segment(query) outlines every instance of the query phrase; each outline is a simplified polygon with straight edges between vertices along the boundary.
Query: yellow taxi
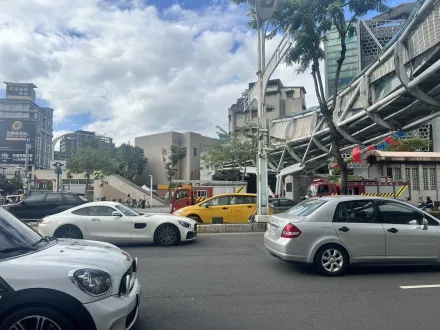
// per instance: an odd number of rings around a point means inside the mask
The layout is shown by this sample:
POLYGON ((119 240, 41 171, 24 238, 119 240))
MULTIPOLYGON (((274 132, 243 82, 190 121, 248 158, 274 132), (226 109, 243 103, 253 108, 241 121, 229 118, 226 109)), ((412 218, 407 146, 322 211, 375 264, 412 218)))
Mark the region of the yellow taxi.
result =
MULTIPOLYGON (((184 216, 193 219, 200 224, 245 223, 255 214, 257 206, 257 194, 229 193, 231 194, 221 194, 210 198, 198 204, 185 207, 174 212, 173 215, 184 216)), ((270 209, 270 214, 273 214, 273 206, 270 209)))

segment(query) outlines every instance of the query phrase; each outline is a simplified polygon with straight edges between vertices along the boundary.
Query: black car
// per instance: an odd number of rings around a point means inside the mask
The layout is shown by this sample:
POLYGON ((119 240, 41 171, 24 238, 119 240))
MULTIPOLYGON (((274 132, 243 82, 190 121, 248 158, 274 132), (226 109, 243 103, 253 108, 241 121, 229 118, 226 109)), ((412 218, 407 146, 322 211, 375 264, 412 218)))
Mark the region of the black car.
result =
POLYGON ((17 203, 2 206, 7 210, 20 219, 26 221, 38 221, 47 216, 61 212, 71 208, 88 202, 88 200, 83 196, 71 193, 54 193, 51 192, 47 193, 43 193, 33 194, 24 200, 17 203))
POLYGON ((270 198, 269 201, 274 207, 274 213, 282 213, 288 210, 297 204, 296 202, 290 199, 284 198, 270 198))

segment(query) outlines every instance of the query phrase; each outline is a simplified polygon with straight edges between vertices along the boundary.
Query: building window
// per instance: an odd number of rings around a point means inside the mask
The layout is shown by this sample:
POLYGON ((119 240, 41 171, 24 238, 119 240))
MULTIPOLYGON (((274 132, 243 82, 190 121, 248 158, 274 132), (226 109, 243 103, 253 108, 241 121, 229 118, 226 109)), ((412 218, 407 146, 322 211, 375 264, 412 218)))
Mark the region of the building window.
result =
POLYGON ((417 168, 413 168, 411 169, 412 181, 412 189, 415 190, 420 190, 419 172, 419 169, 417 168))
POLYGON ((286 91, 286 98, 293 98, 294 96, 294 91, 286 91))
POLYGON ((410 182, 410 178, 411 180, 410 173, 411 173, 409 168, 405 168, 405 179, 409 184, 410 182))
POLYGON ((257 118, 258 116, 258 111, 256 110, 252 110, 251 113, 252 118, 257 118))
POLYGON ((429 185, 428 174, 428 170, 427 168, 423 168, 423 186, 424 190, 429 190, 429 185))
POLYGON ((398 181, 402 180, 402 175, 401 168, 393 168, 393 179, 394 181, 398 181))
POLYGON ((436 170, 435 168, 430 168, 429 171, 430 175, 429 180, 430 178, 430 188, 431 190, 435 190, 437 189, 437 185, 436 170))
POLYGON ((198 190, 197 193, 197 197, 207 197, 207 191, 205 190, 198 190))
POLYGON ((197 155, 197 148, 193 148, 193 156, 196 157, 197 155))

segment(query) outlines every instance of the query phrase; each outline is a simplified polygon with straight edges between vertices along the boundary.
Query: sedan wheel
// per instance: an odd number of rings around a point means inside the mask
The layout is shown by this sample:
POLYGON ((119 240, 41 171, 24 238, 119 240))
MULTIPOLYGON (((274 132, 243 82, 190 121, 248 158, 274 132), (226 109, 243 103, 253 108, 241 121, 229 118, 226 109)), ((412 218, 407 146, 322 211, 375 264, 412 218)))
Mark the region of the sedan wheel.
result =
POLYGON ((348 265, 348 258, 346 252, 341 247, 334 245, 336 246, 327 246, 322 249, 318 251, 315 261, 315 265, 318 271, 324 275, 333 276, 341 275, 345 272, 348 265))
POLYGON ((16 311, 9 314, 7 318, 0 323, 0 330, 72 330, 75 328, 71 320, 67 319, 63 314, 51 308, 40 306, 31 306, 16 310, 16 311))
POLYGON ((172 225, 167 224, 159 227, 156 232, 156 240, 160 245, 167 246, 175 245, 178 241, 178 231, 176 227, 172 225))
POLYGON ((56 230, 54 236, 58 238, 77 239, 83 239, 83 237, 82 233, 80 229, 74 226, 70 225, 65 225, 67 226, 63 226, 56 230))
POLYGON ((36 329, 47 330, 63 330, 55 321, 45 317, 36 315, 32 316, 25 317, 19 320, 12 325, 8 330, 32 330, 36 329))

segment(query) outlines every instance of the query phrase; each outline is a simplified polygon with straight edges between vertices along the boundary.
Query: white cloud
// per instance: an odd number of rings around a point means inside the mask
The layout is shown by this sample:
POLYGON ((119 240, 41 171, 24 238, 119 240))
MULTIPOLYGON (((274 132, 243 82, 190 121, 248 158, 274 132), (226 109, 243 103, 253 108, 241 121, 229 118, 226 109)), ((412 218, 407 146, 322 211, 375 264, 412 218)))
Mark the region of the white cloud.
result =
MULTIPOLYGON (((114 137, 117 143, 130 140, 139 135, 154 133, 165 130, 194 131, 204 134, 214 134, 216 125, 227 127, 228 108, 241 94, 249 82, 255 80, 256 64, 256 37, 244 27, 246 20, 243 10, 234 6, 211 6, 200 12, 185 10, 176 4, 162 13, 152 6, 140 5, 141 1, 134 1, 131 10, 121 10, 116 7, 105 7, 103 0, 15 0, 3 2, 0 14, 0 62, 4 64, 0 68, 0 75, 4 80, 34 82, 38 87, 38 95, 48 101, 55 110, 55 120, 60 122, 73 115, 89 113, 95 121, 84 127, 114 137)), ((308 107, 316 103, 309 73, 303 76, 294 76, 293 69, 282 66, 273 77, 281 77, 285 85, 304 85, 308 92, 307 101, 308 107)), ((268 42, 269 57, 279 39, 268 42)))

